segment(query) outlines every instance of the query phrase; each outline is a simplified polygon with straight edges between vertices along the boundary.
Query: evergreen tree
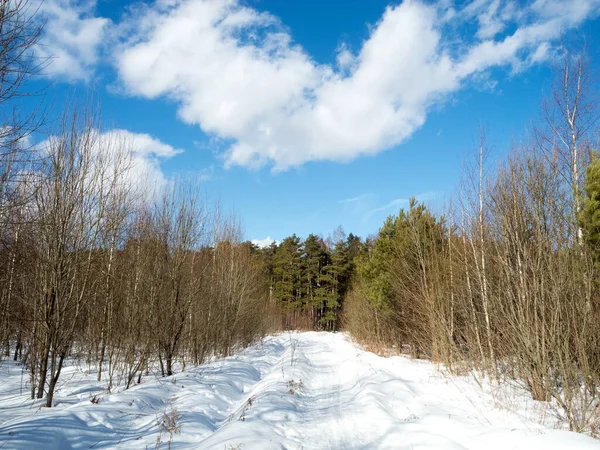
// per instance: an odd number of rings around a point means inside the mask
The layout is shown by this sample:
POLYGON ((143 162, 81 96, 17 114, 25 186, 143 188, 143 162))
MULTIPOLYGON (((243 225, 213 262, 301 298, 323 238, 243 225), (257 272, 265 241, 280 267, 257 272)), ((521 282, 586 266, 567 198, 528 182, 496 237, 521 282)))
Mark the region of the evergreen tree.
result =
POLYGON ((302 282, 302 274, 301 243, 300 238, 295 235, 285 238, 274 254, 273 263, 273 295, 281 304, 286 310, 300 310, 302 306, 301 290, 302 282))
POLYGON ((350 260, 351 268, 353 271, 354 267, 354 260, 361 252, 365 250, 365 246, 362 242, 359 236, 356 236, 352 233, 350 233, 347 238, 348 251, 350 260))
POLYGON ((335 323, 337 315, 344 289, 347 283, 346 279, 349 271, 349 257, 347 244, 346 240, 341 240, 335 243, 331 258, 331 263, 327 267, 327 272, 329 276, 329 280, 330 288, 325 299, 326 303, 326 312, 322 319, 323 324, 330 330, 335 328, 335 323))
POLYGON ((338 318, 341 307, 341 303, 349 288, 350 281, 354 272, 354 259, 366 249, 366 245, 361 242, 360 238, 352 234, 347 237, 340 226, 335 232, 335 244, 331 244, 331 238, 326 243, 321 236, 310 234, 303 243, 296 235, 286 238, 279 245, 275 243, 268 247, 258 250, 251 248, 251 251, 257 251, 261 256, 265 275, 269 285, 270 298, 275 300, 285 313, 288 326, 297 326, 299 316, 303 315, 304 325, 320 329, 335 330, 338 326, 338 318))
POLYGON ((444 250, 445 227, 443 219, 436 219, 424 205, 417 203, 415 199, 411 199, 408 212, 402 209, 397 216, 388 217, 368 253, 361 255, 357 260, 357 271, 361 288, 368 300, 392 329, 397 330, 400 334, 391 338, 410 344, 422 344, 412 341, 415 336, 420 336, 422 330, 427 324, 422 323, 422 305, 427 287, 427 262, 444 250), (404 336, 404 330, 414 330, 412 336, 404 336))
POLYGON ((325 307, 323 316, 321 320, 322 325, 327 329, 332 330, 338 328, 338 318, 344 297, 349 290, 350 282, 354 273, 355 261, 356 257, 360 254, 364 247, 359 237, 356 236, 351 233, 347 236, 339 226, 334 235, 335 242, 333 243, 329 265, 325 268, 326 280, 329 286, 325 298, 325 307))
POLYGON ((579 217, 580 225, 583 230, 586 243, 596 263, 600 262, 600 160, 597 154, 594 154, 591 162, 587 168, 584 186, 585 196, 583 200, 582 210, 579 217))
POLYGON ((329 257, 326 246, 321 238, 312 234, 304 241, 303 266, 303 278, 305 281, 305 288, 304 292, 306 296, 305 303, 310 309, 313 322, 313 326, 316 326, 320 320, 323 308, 323 304, 326 300, 325 298, 327 281, 324 275, 324 270, 328 263, 329 257))
POLYGON ((275 255, 279 246, 276 242, 272 242, 270 246, 259 249, 258 251, 261 257, 263 263, 264 271, 269 288, 270 294, 270 298, 272 298, 275 279, 274 278, 274 273, 275 255))

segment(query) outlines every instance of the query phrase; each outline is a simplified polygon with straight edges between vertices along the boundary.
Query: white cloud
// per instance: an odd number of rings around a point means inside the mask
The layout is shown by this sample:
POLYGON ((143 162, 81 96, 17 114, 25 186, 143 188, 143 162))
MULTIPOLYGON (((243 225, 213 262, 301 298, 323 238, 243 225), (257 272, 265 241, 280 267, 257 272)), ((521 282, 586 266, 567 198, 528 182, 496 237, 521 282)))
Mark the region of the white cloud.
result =
MULTIPOLYGON (((92 155, 97 164, 107 165, 118 170, 127 186, 131 189, 132 194, 146 200, 151 199, 165 187, 168 181, 160 166, 160 161, 174 156, 182 152, 182 151, 146 134, 133 132, 121 129, 114 129, 104 132, 93 130, 91 137, 85 140, 90 142, 92 155)), ((53 145, 57 145, 56 140, 58 136, 52 136, 36 146, 43 152, 48 152, 53 145)), ((113 172, 112 169, 107 171, 105 181, 109 183, 113 172)))
POLYGON ((467 85, 493 84, 486 71, 494 67, 507 67, 515 73, 552 55, 551 45, 562 33, 599 14, 600 0, 537 0, 531 4, 519 4, 509 0, 473 0, 460 9, 447 0, 432 4, 417 0, 408 0, 387 9, 359 50, 352 54, 344 44, 337 48, 335 62, 330 65, 316 63, 273 16, 242 5, 242 0, 156 0, 152 5, 140 4, 118 24, 113 26, 107 19, 92 18, 95 1, 47 0, 54 15, 47 36, 48 47, 64 57, 64 66, 53 64, 53 70, 72 74, 70 78, 84 78, 98 59, 98 49, 107 29, 124 38, 115 48, 113 55, 120 79, 128 93, 148 98, 167 97, 178 103, 178 115, 186 123, 199 125, 207 134, 228 145, 223 154, 226 166, 258 167, 268 163, 277 171, 319 160, 347 161, 362 155, 373 154, 402 143, 424 124, 430 107, 467 85), (65 5, 65 12, 56 8, 52 5, 65 5), (464 30, 471 30, 471 36, 464 36, 464 30))
POLYGON ((367 199, 372 196, 370 195, 372 194, 363 194, 350 198, 344 199, 339 201, 340 204, 349 204, 359 202, 367 199))
POLYGON ((268 236, 264 239, 256 240, 252 240, 251 243, 259 247, 260 248, 266 248, 270 246, 270 245, 274 243, 278 244, 279 242, 274 240, 269 236, 268 236))
POLYGON ((8 150, 10 152, 13 148, 29 149, 33 143, 31 135, 26 131, 19 128, 15 128, 11 126, 4 125, 0 127, 0 152, 3 153, 8 150))
POLYGON ((348 213, 358 215, 362 215, 371 208, 371 204, 374 197, 373 194, 366 193, 350 198, 343 199, 338 202, 342 207, 342 213, 348 213))
MULTIPOLYGON (((381 212, 396 210, 397 211, 402 207, 408 206, 410 203, 410 198, 399 198, 391 201, 386 204, 372 209, 367 212, 363 217, 363 222, 365 222, 369 219, 374 215, 381 212)), ((414 197, 416 201, 422 203, 432 199, 436 198, 437 194, 434 192, 426 192, 418 194, 414 197)))
MULTIPOLYGON (((41 40, 35 48, 36 55, 43 59, 49 59, 50 63, 45 66, 44 70, 46 75, 70 81, 82 80, 87 81, 90 77, 99 61, 101 48, 105 41, 112 23, 109 19, 94 16, 96 0, 43 0, 39 5, 40 18, 45 21, 44 30, 41 40)), ((32 2, 32 11, 34 6, 32 2)))
POLYGON ((215 166, 212 164, 199 170, 196 176, 199 181, 203 182, 207 182, 212 180, 215 179, 215 166))
POLYGON ((515 70, 546 56, 548 41, 598 11, 598 0, 585 0, 570 8, 565 0, 538 0, 525 15, 509 2, 475 0, 456 15, 446 9, 411 0, 387 9, 355 57, 342 44, 337 53, 338 72, 332 66, 316 64, 305 51, 292 43, 289 35, 278 27, 273 17, 242 6, 235 0, 189 0, 169 2, 168 8, 162 3, 147 9, 138 22, 138 34, 121 48, 117 55, 119 73, 130 92, 150 98, 165 95, 179 102, 179 115, 185 122, 200 125, 203 130, 233 142, 225 154, 226 165, 260 166, 269 163, 277 170, 317 160, 349 160, 363 154, 373 154, 402 142, 424 123, 430 104, 459 89, 470 78, 494 66, 509 65, 515 70), (476 19, 478 26, 475 35, 461 43, 466 50, 455 56, 446 49, 442 18, 456 22, 476 19), (518 21, 516 32, 497 40, 493 39, 512 21, 518 21))
POLYGON ((395 199, 382 206, 373 209, 367 212, 365 216, 365 220, 375 214, 379 212, 388 211, 394 208, 397 208, 401 206, 408 205, 410 200, 407 198, 398 198, 400 199, 395 199))
MULTIPOLYGON (((433 26, 436 16, 435 8, 408 1, 396 8, 389 8, 358 55, 350 76, 344 76, 329 66, 315 64, 301 48, 291 44, 289 35, 273 27, 273 19, 241 6, 231 0, 188 0, 168 9, 150 9, 140 20, 143 37, 122 48, 117 57, 121 77, 131 92, 152 98, 163 94, 175 98, 180 104, 179 114, 185 122, 199 124, 205 131, 234 141, 226 154, 227 165, 259 166, 271 161, 278 170, 313 160, 347 160, 361 154, 374 153, 402 141, 424 122, 426 106, 434 95, 456 89, 459 81, 450 73, 451 61, 446 55, 437 53, 440 34, 433 26), (235 17, 235 26, 225 21, 230 15, 235 17)), ((345 55, 342 60, 346 65, 350 56, 345 55)))
POLYGON ((111 139, 128 143, 135 154, 141 157, 147 157, 170 158, 182 152, 183 150, 175 148, 145 133, 135 133, 127 130, 119 129, 113 129, 101 135, 107 139, 111 139))
POLYGON ((350 51, 345 43, 343 43, 338 47, 336 60, 339 68, 342 70, 347 70, 352 68, 356 61, 355 57, 350 51))
POLYGON ((101 134, 98 140, 98 151, 116 151, 123 150, 131 152, 131 159, 129 167, 125 175, 129 182, 139 193, 147 198, 159 192, 168 182, 160 166, 161 160, 168 159, 184 151, 175 148, 147 134, 133 132, 121 129, 114 129, 101 134))
POLYGON ((492 38, 502 31, 505 26, 505 20, 511 17, 499 17, 500 0, 492 0, 480 13, 477 17, 479 24, 479 28, 477 32, 477 38, 484 39, 492 38))

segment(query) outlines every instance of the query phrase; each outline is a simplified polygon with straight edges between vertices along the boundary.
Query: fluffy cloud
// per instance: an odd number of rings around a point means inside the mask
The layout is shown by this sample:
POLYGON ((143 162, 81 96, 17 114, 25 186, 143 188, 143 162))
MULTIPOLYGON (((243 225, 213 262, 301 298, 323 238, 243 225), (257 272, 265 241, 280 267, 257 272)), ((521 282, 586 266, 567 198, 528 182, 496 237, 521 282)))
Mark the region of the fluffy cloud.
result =
POLYGON ((260 248, 268 248, 271 244, 276 243, 278 244, 279 242, 274 240, 269 236, 268 236, 264 239, 256 240, 252 240, 251 243, 259 247, 260 248))
POLYGON ((130 159, 125 175, 129 183, 144 197, 149 198, 161 190, 168 182, 160 167, 161 160, 168 159, 184 151, 175 148, 147 134, 133 132, 121 129, 114 129, 99 135, 96 153, 103 153, 110 152, 117 153, 125 151, 130 153, 130 159))
MULTIPOLYGON (((103 132, 94 129, 86 140, 89 144, 94 163, 114 168, 121 174, 125 183, 135 196, 147 200, 151 199, 167 185, 168 181, 161 169, 160 162, 180 153, 184 150, 177 149, 147 134, 133 132, 121 129, 114 129, 103 132)), ((43 152, 48 152, 52 146, 57 145, 56 140, 61 138, 52 135, 46 140, 36 145, 43 152)), ((112 175, 112 170, 105 171, 106 181, 110 183, 109 179, 112 175)))
MULTIPOLYGON (((376 153, 401 143, 424 124, 430 107, 467 85, 490 82, 489 69, 496 67, 506 67, 515 72, 548 58, 553 43, 561 34, 600 13, 600 0, 539 0, 522 3, 506 0, 474 0, 458 8, 451 0, 440 0, 436 3, 408 0, 387 9, 356 53, 343 44, 337 48, 335 62, 330 65, 316 63, 306 51, 296 44, 275 17, 243 5, 241 0, 156 0, 152 5, 140 4, 112 30, 122 38, 113 55, 121 82, 129 93, 147 98, 167 97, 177 102, 179 117, 186 123, 199 125, 206 134, 228 144, 224 154, 225 164, 258 167, 267 164, 281 170, 318 160, 347 161, 362 155, 376 153)), ((49 47, 62 56, 64 68, 53 63, 53 70, 82 78, 96 62, 98 44, 111 22, 89 16, 92 0, 73 8, 72 0, 47 0, 56 24, 49 22, 49 47), (72 5, 62 13, 51 6, 72 5)))
POLYGON ((599 2, 595 0, 579 1, 576 7, 564 0, 538 0, 526 11, 509 2, 476 0, 457 12, 450 6, 428 5, 416 0, 407 0, 397 6, 388 8, 356 56, 343 45, 338 49, 337 68, 316 64, 304 50, 292 42, 273 17, 242 6, 236 0, 189 0, 161 2, 145 10, 138 22, 138 33, 121 48, 117 56, 119 74, 131 93, 151 98, 163 95, 178 101, 180 118, 191 124, 198 124, 204 131, 231 141, 225 156, 227 165, 260 166, 269 162, 278 170, 317 160, 349 160, 363 154, 371 154, 401 143, 425 122, 428 107, 448 94, 457 91, 468 80, 494 66, 511 65, 515 70, 546 56, 549 42, 567 28, 576 26, 598 12, 599 2), (473 19, 478 25, 474 36, 461 37, 462 52, 453 51, 446 45, 445 32, 473 19), (515 25, 515 31, 499 39, 494 38, 510 24, 515 25))
POLYGON ((44 0, 37 6, 32 3, 31 9, 39 10, 40 17, 45 22, 44 31, 39 44, 35 48, 36 55, 42 59, 48 59, 50 63, 43 66, 46 75, 70 81, 82 80, 87 81, 93 73, 99 61, 102 48, 112 24, 109 19, 94 16, 96 0, 44 0))

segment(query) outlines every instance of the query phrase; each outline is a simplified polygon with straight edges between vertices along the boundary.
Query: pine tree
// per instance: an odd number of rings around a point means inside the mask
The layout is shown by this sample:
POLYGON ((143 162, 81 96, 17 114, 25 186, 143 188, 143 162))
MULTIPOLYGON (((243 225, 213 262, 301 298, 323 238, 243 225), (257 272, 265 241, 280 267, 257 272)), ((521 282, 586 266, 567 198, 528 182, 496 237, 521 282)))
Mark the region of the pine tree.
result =
POLYGON ((594 154, 591 162, 587 168, 584 184, 584 188, 585 196, 583 200, 582 210, 579 217, 580 225, 583 230, 586 243, 597 265, 600 261, 600 160, 597 154, 594 154))
POLYGON ((325 267, 326 280, 329 287, 326 293, 324 314, 321 321, 323 326, 327 329, 332 330, 338 328, 338 320, 343 300, 349 288, 351 279, 354 272, 356 257, 362 252, 364 247, 359 237, 355 236, 351 232, 347 237, 340 226, 334 233, 335 241, 332 245, 331 256, 329 265, 325 267))
POLYGON ((301 243, 300 238, 295 235, 285 238, 274 254, 273 263, 273 296, 285 310, 294 312, 293 317, 297 318, 299 312, 302 308, 302 272, 301 243))
POLYGON ((396 330, 398 335, 387 338, 400 339, 403 343, 416 344, 422 344, 413 341, 414 337, 425 335, 421 302, 425 300, 428 285, 427 274, 427 263, 436 253, 443 252, 445 231, 443 219, 436 219, 425 206, 417 203, 415 199, 411 199, 408 211, 400 210, 398 216, 388 217, 369 251, 357 258, 357 272, 362 291, 383 320, 387 321, 388 328, 396 330), (414 331, 411 337, 406 335, 406 330, 414 331))
POLYGON ((306 296, 305 303, 310 309, 313 322, 313 326, 317 326, 322 315, 323 305, 325 298, 325 287, 328 281, 324 277, 324 270, 328 263, 329 256, 325 245, 322 238, 312 234, 304 241, 303 266, 304 292, 306 296))
POLYGON ((275 257, 278 247, 277 242, 272 242, 270 246, 258 249, 263 265, 265 277, 268 284, 269 290, 269 300, 273 299, 273 294, 275 278, 274 273, 275 257))

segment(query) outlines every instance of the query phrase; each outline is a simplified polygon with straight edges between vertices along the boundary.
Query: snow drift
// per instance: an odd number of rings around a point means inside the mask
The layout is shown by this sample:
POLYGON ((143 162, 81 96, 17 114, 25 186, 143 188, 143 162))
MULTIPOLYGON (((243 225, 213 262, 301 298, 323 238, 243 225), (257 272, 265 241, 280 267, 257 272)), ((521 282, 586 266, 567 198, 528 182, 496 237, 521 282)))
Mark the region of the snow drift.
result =
POLYGON ((592 438, 562 430, 551 429, 533 421, 511 408, 500 408, 489 393, 482 391, 475 383, 441 374, 432 363, 399 357, 383 358, 361 350, 343 334, 309 332, 275 335, 235 356, 193 368, 169 378, 145 379, 143 383, 123 392, 107 394, 93 373, 88 374, 74 362, 66 368, 56 395, 57 406, 51 409, 41 408, 42 402, 28 399, 27 373, 11 361, 0 362, 0 449, 99 449, 116 448, 139 449, 169 448, 180 449, 425 449, 599 449, 600 443, 592 438))

